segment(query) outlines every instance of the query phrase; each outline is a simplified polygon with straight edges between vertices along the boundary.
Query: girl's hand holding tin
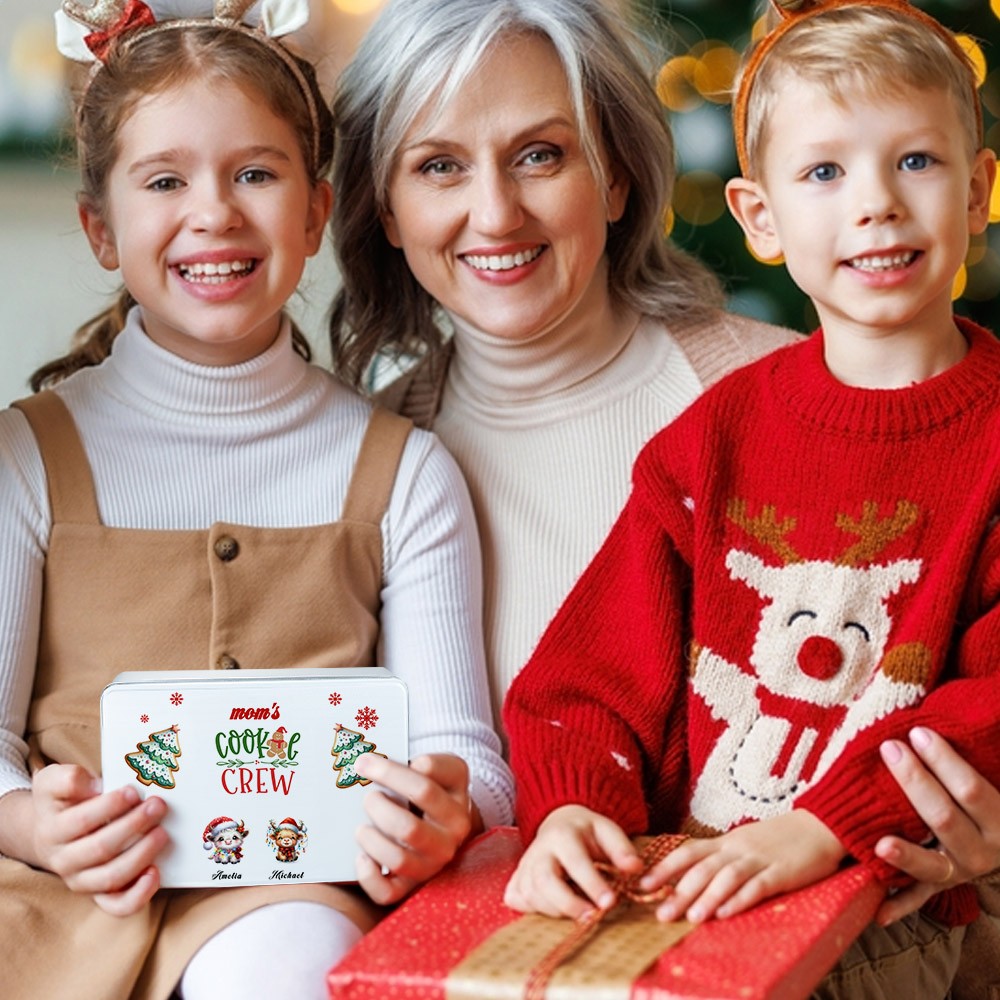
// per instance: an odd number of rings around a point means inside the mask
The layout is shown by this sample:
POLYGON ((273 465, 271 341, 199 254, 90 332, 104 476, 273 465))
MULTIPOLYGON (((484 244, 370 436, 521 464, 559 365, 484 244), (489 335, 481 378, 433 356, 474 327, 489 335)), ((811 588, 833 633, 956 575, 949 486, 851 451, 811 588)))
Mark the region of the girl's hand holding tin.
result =
POLYGON ((357 771, 403 799, 402 803, 378 790, 370 793, 364 804, 373 825, 360 827, 356 837, 364 852, 358 859, 358 874, 361 887, 375 902, 385 905, 399 900, 446 865, 471 833, 482 831, 482 821, 469 796, 469 770, 464 760, 452 754, 437 753, 418 756, 408 766, 371 754, 364 755, 357 762, 357 771))
MULTIPOLYGON (((125 916, 136 912, 149 901, 160 885, 154 859, 168 841, 160 822, 166 811, 166 804, 155 796, 141 801, 136 789, 128 786, 108 792, 100 792, 100 782, 78 765, 52 764, 35 773, 31 791, 16 791, 5 797, 2 827, 6 836, 19 839, 19 855, 30 864, 58 874, 72 891, 92 895, 97 905, 112 915, 125 916)), ((1 845, 7 854, 8 844, 1 845)))

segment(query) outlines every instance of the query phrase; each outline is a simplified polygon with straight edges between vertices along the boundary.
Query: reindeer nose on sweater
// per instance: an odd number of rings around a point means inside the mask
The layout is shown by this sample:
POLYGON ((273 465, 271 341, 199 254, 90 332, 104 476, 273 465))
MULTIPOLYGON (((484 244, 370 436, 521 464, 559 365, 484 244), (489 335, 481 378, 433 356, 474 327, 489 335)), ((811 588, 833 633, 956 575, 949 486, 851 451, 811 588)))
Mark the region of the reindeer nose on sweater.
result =
POLYGON ((803 673, 812 678, 819 680, 827 680, 835 676, 843 664, 843 654, 839 646, 832 640, 824 636, 811 636, 802 643, 797 656, 798 664, 803 673))

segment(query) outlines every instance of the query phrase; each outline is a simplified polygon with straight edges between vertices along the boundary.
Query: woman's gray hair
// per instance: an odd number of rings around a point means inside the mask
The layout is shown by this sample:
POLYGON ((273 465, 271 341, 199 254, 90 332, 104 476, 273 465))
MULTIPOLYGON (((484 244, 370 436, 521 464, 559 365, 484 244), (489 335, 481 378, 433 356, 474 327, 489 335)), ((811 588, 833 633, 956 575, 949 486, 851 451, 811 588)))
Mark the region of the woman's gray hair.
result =
POLYGON ((501 39, 528 34, 548 39, 565 71, 585 153, 602 188, 607 184, 601 154, 630 185, 623 218, 609 227, 607 246, 609 292, 616 303, 668 321, 719 306, 723 297, 717 280, 703 265, 668 242, 664 235, 664 219, 675 181, 675 149, 665 113, 652 84, 654 69, 636 32, 613 11, 607 0, 389 0, 341 77, 333 107, 337 131, 333 179, 335 195, 332 233, 343 282, 331 314, 330 331, 335 368, 350 382, 361 385, 368 367, 379 353, 423 353, 440 348, 444 338, 435 302, 410 274, 403 253, 389 244, 380 221, 399 148, 417 117, 427 110, 430 124, 501 39))

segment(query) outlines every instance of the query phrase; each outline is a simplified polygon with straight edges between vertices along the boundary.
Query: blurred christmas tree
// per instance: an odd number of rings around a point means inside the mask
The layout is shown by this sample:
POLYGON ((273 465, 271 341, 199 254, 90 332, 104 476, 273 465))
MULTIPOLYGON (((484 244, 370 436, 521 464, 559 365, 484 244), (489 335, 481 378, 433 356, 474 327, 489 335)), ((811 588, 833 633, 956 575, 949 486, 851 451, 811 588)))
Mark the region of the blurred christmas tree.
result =
MULTIPOLYGON (((669 113, 678 148, 678 175, 671 221, 673 239, 706 262, 725 280, 732 309, 799 329, 813 329, 817 319, 811 306, 782 268, 753 260, 744 243, 742 234, 725 207, 723 196, 724 181, 737 172, 730 122, 728 91, 740 57, 749 42, 755 19, 764 7, 753 0, 638 0, 638 5, 667 25, 670 56, 658 76, 658 91, 669 113)), ((987 144, 1000 151, 1000 0, 917 0, 916 5, 974 43, 974 57, 980 61, 984 83, 982 89, 987 144)), ((974 239, 957 287, 956 311, 1000 332, 1000 226, 993 224, 983 236, 974 239)), ((1000 186, 994 194, 993 223, 1000 223, 1000 186)))

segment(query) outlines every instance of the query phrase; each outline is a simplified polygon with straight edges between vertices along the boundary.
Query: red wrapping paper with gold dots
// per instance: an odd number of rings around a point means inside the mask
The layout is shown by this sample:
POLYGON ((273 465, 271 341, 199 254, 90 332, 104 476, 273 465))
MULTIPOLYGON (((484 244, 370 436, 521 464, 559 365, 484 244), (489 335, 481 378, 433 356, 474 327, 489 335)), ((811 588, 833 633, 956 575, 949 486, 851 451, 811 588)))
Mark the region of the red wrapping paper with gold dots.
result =
MULTIPOLYGON (((615 960, 602 959, 606 974, 593 977, 593 981, 560 985, 560 969, 548 986, 546 1000, 611 1000, 618 997, 639 1000, 804 1000, 873 916, 885 892, 866 869, 854 866, 806 889, 770 900, 737 917, 706 923, 678 936, 644 971, 623 981, 615 960)), ((522 997, 519 947, 513 944, 506 968, 497 970, 495 958, 479 961, 498 931, 516 934, 515 921, 546 919, 526 918, 503 905, 503 890, 522 850, 517 830, 501 827, 474 840, 447 869, 407 900, 360 942, 327 977, 331 1000, 505 1000, 522 997)), ((584 962, 587 949, 601 944, 602 929, 567 965, 584 962)), ((569 920, 550 923, 571 926, 569 920)))

